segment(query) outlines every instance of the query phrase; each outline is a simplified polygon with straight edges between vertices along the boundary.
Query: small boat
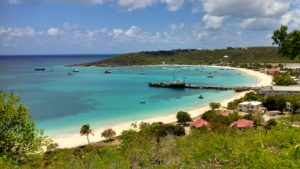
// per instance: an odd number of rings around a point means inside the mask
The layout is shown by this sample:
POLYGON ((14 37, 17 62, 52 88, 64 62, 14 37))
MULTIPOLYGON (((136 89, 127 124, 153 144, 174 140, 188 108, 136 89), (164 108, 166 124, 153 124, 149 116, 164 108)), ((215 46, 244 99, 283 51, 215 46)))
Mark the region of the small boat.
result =
POLYGON ((72 75, 72 72, 68 72, 67 75, 72 75))
POLYGON ((197 98, 201 99, 205 98, 201 95, 197 98))
POLYGON ((211 75, 208 75, 207 78, 213 78, 215 76, 211 75))
POLYGON ((38 71, 45 71, 47 69, 44 67, 40 68, 36 68, 33 70, 38 71))
POLYGON ((145 101, 141 101, 140 104, 145 104, 147 102, 145 101))
POLYGON ((143 72, 138 72, 138 74, 146 74, 143 72))
POLYGON ((71 72, 81 72, 79 70, 75 69, 71 72))
POLYGON ((112 73, 112 71, 108 70, 107 70, 103 73, 108 74, 112 73))

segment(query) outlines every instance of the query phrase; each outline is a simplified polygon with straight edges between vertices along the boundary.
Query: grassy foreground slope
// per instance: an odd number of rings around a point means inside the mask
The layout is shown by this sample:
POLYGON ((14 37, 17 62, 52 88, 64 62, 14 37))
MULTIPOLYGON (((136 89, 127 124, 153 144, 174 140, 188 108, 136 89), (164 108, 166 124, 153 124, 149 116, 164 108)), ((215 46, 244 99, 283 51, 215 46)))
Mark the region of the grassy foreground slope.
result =
POLYGON ((289 58, 280 56, 278 53, 278 47, 251 47, 246 49, 244 48, 217 49, 213 50, 202 50, 188 49, 165 51, 142 52, 134 53, 123 54, 107 59, 83 64, 79 64, 79 66, 119 66, 142 65, 154 65, 161 64, 163 61, 167 64, 188 64, 192 65, 201 64, 213 64, 228 63, 232 64, 239 63, 279 63, 300 62, 300 59, 290 60, 289 58), (228 58, 224 58, 225 55, 229 56, 228 58))
MULTIPOLYGON (((32 155, 19 167, 24 168, 47 168, 51 169, 68 168, 76 169, 87 168, 91 169, 96 168, 117 169, 140 168, 145 168, 149 169, 154 168, 168 169, 177 168, 187 169, 200 168, 287 168, 291 169, 300 167, 300 128, 277 125, 266 134, 262 126, 256 129, 240 130, 232 128, 221 130, 213 131, 205 129, 192 129, 191 134, 186 136, 167 136, 157 140, 151 133, 143 132, 129 131, 123 136, 121 144, 115 145, 109 142, 104 145, 99 146, 95 145, 74 148, 72 149, 60 149, 42 154, 32 155)), ((0 162, 0 168, 11 168, 14 166, 4 161, 0 162)))

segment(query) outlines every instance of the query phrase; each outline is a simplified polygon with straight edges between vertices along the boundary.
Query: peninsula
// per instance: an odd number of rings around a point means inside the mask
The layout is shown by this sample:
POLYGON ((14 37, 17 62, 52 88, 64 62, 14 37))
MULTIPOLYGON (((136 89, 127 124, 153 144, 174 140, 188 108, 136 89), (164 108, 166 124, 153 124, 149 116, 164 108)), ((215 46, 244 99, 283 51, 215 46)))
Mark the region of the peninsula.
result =
POLYGON ((278 54, 278 47, 229 47, 225 49, 216 49, 212 50, 204 49, 179 49, 159 51, 144 51, 140 52, 123 54, 119 55, 107 59, 91 62, 78 64, 68 65, 71 66, 126 66, 149 65, 163 65, 161 64, 170 65, 211 65, 215 64, 222 65, 231 66, 235 67, 247 63, 295 63, 299 62, 299 59, 292 60, 287 57, 283 57, 278 54))

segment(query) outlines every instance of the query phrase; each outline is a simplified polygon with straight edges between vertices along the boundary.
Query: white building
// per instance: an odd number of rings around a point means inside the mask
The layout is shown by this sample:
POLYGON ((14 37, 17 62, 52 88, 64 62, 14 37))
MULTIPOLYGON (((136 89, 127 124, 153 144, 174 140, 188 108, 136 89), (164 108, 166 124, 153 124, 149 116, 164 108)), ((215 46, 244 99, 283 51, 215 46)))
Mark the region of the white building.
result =
POLYGON ((264 95, 271 95, 269 96, 281 95, 298 94, 300 93, 300 86, 294 85, 296 86, 272 86, 264 87, 259 89, 259 94, 264 95))
POLYGON ((262 106, 262 102, 255 101, 251 101, 249 102, 243 102, 238 104, 238 110, 242 112, 252 113, 257 112, 261 112, 265 110, 266 109, 262 106))

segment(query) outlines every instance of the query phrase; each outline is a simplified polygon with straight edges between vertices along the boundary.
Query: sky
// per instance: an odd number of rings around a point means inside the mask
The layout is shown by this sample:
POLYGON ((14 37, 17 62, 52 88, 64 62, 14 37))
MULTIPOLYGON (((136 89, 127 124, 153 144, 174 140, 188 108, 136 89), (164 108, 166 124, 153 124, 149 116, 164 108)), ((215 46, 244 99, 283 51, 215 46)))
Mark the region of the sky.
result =
POLYGON ((273 30, 279 28, 281 24, 288 25, 290 31, 300 28, 300 0, 0 0, 0 55, 29 54, 95 54, 122 53, 142 51, 178 49, 189 48, 206 49, 225 48, 229 46, 241 47, 256 46, 272 46, 272 37, 273 30))

